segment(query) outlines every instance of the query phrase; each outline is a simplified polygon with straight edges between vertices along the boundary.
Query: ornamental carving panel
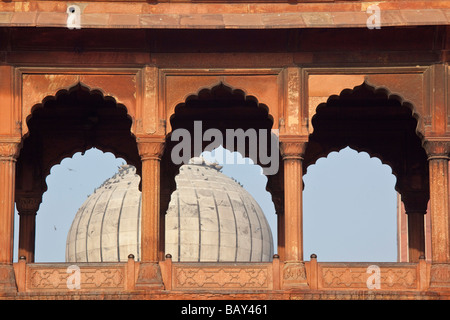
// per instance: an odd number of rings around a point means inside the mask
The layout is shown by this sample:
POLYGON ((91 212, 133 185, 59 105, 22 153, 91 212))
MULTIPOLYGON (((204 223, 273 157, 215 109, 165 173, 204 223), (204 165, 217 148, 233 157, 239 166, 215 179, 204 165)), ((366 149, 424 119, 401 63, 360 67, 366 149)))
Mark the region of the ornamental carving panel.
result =
POLYGON ((204 266, 200 267, 188 266, 178 266, 174 268, 174 289, 243 289, 258 289, 262 290, 267 289, 271 289, 272 279, 270 266, 261 265, 257 266, 220 266, 214 267, 204 266))
MULTIPOLYGON (((115 290, 119 289, 123 290, 125 287, 125 274, 123 266, 94 266, 90 267, 80 267, 80 283, 79 290, 115 290)), ((27 289, 32 291, 37 290, 58 290, 65 291, 78 289, 69 288, 67 279, 75 274, 71 271, 68 272, 69 265, 63 267, 49 266, 30 266, 29 264, 27 272, 28 276, 27 283, 27 289)))
POLYGON ((284 287, 293 287, 304 286, 307 284, 307 280, 305 264, 300 262, 287 262, 283 265, 282 272, 282 282, 284 287))
MULTIPOLYGON (((367 267, 321 267, 322 285, 323 288, 342 289, 369 289, 367 283, 368 278, 374 274, 367 272, 367 267)), ((417 273, 417 269, 414 267, 380 267, 380 290, 413 290, 418 288, 417 273)))
POLYGON ((301 125, 300 98, 300 69, 296 68, 287 68, 287 100, 285 120, 286 124, 286 133, 291 134, 298 133, 301 125))
POLYGON ((431 268, 431 287, 441 287, 450 288, 450 264, 433 264, 431 268))

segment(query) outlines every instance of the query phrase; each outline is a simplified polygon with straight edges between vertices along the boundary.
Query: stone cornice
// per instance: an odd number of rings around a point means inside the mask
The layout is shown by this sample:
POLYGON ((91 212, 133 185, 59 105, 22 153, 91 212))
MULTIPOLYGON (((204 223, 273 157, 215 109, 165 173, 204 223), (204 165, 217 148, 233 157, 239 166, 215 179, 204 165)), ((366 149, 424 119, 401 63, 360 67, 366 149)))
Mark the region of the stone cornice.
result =
MULTIPOLYGON (((155 4, 142 1, 91 1, 79 4, 81 11, 81 28, 154 28, 197 29, 212 28, 216 29, 235 28, 249 29, 282 28, 367 28, 367 20, 371 15, 365 11, 374 2, 354 1, 343 2, 325 1, 299 1, 295 3, 288 1, 260 1, 256 0, 247 2, 236 1, 231 3, 227 1, 198 1, 194 2, 181 0, 180 2, 159 1, 155 4), (313 2, 320 2, 320 6, 313 2)), ((428 1, 424 2, 410 1, 386 1, 377 3, 381 14, 380 19, 381 27, 435 25, 450 25, 450 6, 442 1, 428 1)), ((0 2, 0 26, 59 27, 66 27, 67 17, 66 6, 61 6, 60 1, 36 1, 31 5, 24 1, 0 2), (52 7, 52 11, 45 9, 52 7)))

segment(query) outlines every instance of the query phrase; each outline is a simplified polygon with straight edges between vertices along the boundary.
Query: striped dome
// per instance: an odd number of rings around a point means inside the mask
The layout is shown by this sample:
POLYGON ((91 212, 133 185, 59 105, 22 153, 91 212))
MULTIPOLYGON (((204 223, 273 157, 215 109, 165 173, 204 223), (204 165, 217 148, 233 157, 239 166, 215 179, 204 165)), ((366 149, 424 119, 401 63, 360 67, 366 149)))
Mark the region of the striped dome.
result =
MULTIPOLYGON (((218 167, 195 159, 191 164, 181 166, 179 174, 176 178, 177 190, 172 194, 165 220, 165 252, 171 254, 173 261, 198 262, 256 262, 271 261, 273 254, 273 242, 271 230, 262 210, 252 196, 237 182, 221 173, 218 167)), ((122 166, 117 174, 103 183, 83 204, 78 211, 69 230, 66 245, 66 262, 93 262, 126 261, 129 254, 133 254, 139 261, 140 245, 141 192, 137 189, 141 178, 135 174, 135 168, 131 166, 122 166)))

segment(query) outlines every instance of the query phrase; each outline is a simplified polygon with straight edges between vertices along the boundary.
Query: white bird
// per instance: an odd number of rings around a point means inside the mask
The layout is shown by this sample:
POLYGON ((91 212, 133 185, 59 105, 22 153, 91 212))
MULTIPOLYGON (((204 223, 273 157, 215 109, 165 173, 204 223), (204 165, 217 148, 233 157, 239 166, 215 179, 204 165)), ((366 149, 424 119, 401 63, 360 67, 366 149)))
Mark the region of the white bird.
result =
POLYGON ((67 28, 72 29, 81 29, 81 10, 79 6, 75 5, 72 5, 68 6, 67 11, 66 11, 68 15, 67 20, 67 28))

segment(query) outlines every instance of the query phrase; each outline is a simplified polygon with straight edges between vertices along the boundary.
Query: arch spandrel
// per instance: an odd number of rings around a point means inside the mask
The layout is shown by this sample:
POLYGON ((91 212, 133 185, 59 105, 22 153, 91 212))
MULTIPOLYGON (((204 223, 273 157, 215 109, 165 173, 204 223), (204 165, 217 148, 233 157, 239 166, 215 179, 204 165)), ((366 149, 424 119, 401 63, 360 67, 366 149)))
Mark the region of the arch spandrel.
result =
POLYGON ((77 75, 65 75, 45 74, 47 75, 39 74, 22 74, 22 114, 21 118, 22 124, 22 136, 27 135, 28 131, 27 120, 32 112, 32 108, 36 105, 41 104, 44 99, 49 96, 54 96, 59 90, 67 90, 78 83, 79 79, 77 75))
MULTIPOLYGON (((128 114, 133 120, 136 119, 136 75, 118 75, 114 76, 108 75, 80 75, 80 83, 92 90, 99 90, 105 97, 107 96, 115 99, 117 103, 125 106, 128 114)), ((132 133, 136 133, 132 127, 132 133)))
POLYGON ((391 74, 374 74, 366 75, 365 82, 376 90, 385 90, 388 96, 399 100, 402 104, 409 103, 411 107, 414 117, 418 120, 417 132, 424 136, 425 136, 425 126, 430 125, 431 113, 430 104, 426 101, 430 101, 425 97, 428 93, 428 88, 426 88, 426 75, 421 72, 419 73, 407 73, 403 74, 399 73, 391 74))
POLYGON ((29 130, 27 121, 32 114, 34 107, 43 103, 46 98, 53 97, 59 92, 63 90, 69 91, 73 87, 80 85, 86 88, 91 92, 96 91, 101 93, 105 97, 114 99, 116 103, 125 106, 128 114, 132 120, 131 133, 136 134, 136 98, 137 94, 136 81, 136 75, 128 74, 108 75, 49 74, 22 74, 22 112, 21 116, 22 136, 26 136, 29 130))
POLYGON ((336 95, 349 88, 353 88, 364 82, 364 75, 360 74, 355 75, 343 74, 322 74, 318 75, 308 75, 308 100, 307 104, 308 114, 308 129, 309 133, 313 133, 312 119, 316 113, 317 108, 321 103, 326 103, 330 96, 336 95))
POLYGON ((269 115, 273 120, 273 129, 278 129, 279 117, 281 106, 281 98, 279 79, 279 73, 274 74, 252 75, 203 75, 172 75, 166 74, 164 77, 163 91, 164 96, 166 128, 166 134, 170 133, 172 129, 170 122, 171 117, 175 114, 175 108, 186 101, 189 97, 198 95, 203 90, 210 90, 218 85, 222 84, 234 90, 241 90, 246 97, 251 97, 267 107, 269 115))

